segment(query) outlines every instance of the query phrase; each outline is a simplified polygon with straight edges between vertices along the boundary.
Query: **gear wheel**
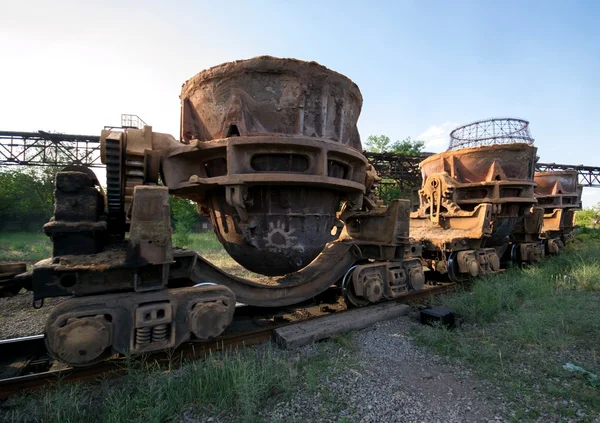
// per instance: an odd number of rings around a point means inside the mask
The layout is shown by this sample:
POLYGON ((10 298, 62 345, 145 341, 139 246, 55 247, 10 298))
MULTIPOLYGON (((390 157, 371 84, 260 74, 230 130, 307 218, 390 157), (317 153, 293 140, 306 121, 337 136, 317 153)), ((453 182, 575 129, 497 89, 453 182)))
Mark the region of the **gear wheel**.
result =
POLYGON ((444 190, 442 197, 442 206, 446 208, 447 212, 451 214, 455 214, 461 211, 461 207, 452 200, 455 187, 450 185, 447 185, 444 190))
POLYGON ((123 168, 123 148, 121 136, 117 139, 110 137, 106 137, 104 148, 107 183, 107 191, 106 189, 108 212, 108 232, 110 237, 116 240, 120 240, 124 239, 125 227, 124 198, 124 183, 122 170, 123 168))

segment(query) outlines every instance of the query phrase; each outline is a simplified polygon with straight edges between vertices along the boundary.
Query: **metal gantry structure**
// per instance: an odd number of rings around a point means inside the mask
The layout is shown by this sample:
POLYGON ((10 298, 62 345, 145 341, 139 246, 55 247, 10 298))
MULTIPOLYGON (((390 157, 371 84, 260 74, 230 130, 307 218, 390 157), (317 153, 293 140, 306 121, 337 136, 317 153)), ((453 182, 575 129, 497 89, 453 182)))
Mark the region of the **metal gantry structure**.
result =
MULTIPOLYGON (((59 167, 75 164, 91 167, 104 167, 100 159, 100 136, 63 134, 40 131, 36 132, 24 132, 0 131, 0 165, 53 166, 59 167)), ((421 172, 418 164, 433 153, 425 153, 418 156, 407 156, 391 153, 377 153, 365 152, 366 157, 376 170, 382 179, 380 190, 395 188, 404 193, 409 193, 413 189, 421 185, 421 172)), ((583 185, 589 187, 600 187, 600 166, 593 166, 547 163, 536 163, 536 171, 567 170, 576 170, 579 175, 579 182, 583 185)))
POLYGON ((600 187, 600 167, 592 166, 549 163, 536 163, 536 171, 556 171, 573 170, 578 172, 579 179, 579 183, 588 187, 600 187))
POLYGON ((100 140, 98 136, 75 135, 51 133, 42 131, 34 132, 22 132, 0 131, 0 165, 50 166, 63 166, 75 164, 91 167, 103 167, 100 158, 100 140))
POLYGON ((534 140, 531 135, 529 128, 529 122, 525 120, 512 118, 494 118, 474 122, 461 126, 453 130, 450 134, 450 142, 448 150, 496 144, 508 144, 516 142, 533 144, 534 140))
MULTIPOLYGON (((0 165, 43 166, 51 166, 60 167, 70 165, 81 165, 89 167, 103 167, 100 156, 100 137, 89 135, 77 135, 58 133, 53 133, 41 131, 33 132, 0 131, 0 165)), ((121 114, 121 126, 109 126, 104 128, 119 129, 132 128, 141 129, 147 124, 138 116, 131 114, 121 114)))

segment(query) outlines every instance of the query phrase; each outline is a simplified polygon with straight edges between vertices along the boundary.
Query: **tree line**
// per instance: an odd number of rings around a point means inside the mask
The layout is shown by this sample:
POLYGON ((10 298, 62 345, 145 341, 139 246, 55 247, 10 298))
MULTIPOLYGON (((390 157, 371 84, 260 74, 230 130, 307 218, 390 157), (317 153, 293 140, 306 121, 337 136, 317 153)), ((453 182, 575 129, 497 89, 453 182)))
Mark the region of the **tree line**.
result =
MULTIPOLYGON (((376 153, 385 153, 389 152, 409 156, 419 156, 425 147, 424 141, 413 140, 409 137, 403 140, 399 140, 392 142, 388 136, 384 135, 370 135, 365 142, 366 151, 376 153)), ((384 203, 388 204, 394 199, 411 199, 411 191, 401 190, 397 180, 383 178, 380 182, 380 188, 377 193, 384 203)))
MULTIPOLYGON (((56 173, 61 169, 50 167, 39 167, 12 166, 0 168, 0 231, 25 231, 34 232, 41 231, 43 225, 49 221, 53 214, 54 182, 56 173)), ((199 223, 200 218, 193 203, 189 201, 171 196, 170 201, 172 217, 172 221, 183 228, 190 230, 199 223)))
POLYGON ((0 169, 0 230, 4 231, 13 230, 22 230, 31 231, 40 230, 44 223, 48 221, 53 212, 54 177, 57 169, 49 168, 36 168, 20 166, 11 167, 0 169))

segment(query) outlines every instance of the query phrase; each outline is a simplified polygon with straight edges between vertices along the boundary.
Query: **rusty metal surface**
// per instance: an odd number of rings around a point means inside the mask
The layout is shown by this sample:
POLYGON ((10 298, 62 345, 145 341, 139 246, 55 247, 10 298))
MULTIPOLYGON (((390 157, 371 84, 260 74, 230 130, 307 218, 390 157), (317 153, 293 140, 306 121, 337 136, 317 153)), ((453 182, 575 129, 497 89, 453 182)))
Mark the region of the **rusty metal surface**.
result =
POLYGON ((536 163, 536 171, 542 172, 555 171, 576 171, 578 174, 579 183, 583 186, 588 187, 600 187, 600 167, 581 165, 575 165, 551 163, 536 163))
POLYGON ((16 276, 27 273, 27 266, 25 262, 13 262, 11 263, 0 263, 0 297, 11 297, 17 294, 22 289, 23 281, 16 276))
POLYGON ((535 204, 533 175, 537 149, 527 143, 511 143, 450 150, 428 157, 421 164, 423 179, 422 187, 419 193, 419 207, 411 215, 411 237, 423 244, 423 259, 427 266, 439 273, 448 274, 451 279, 457 281, 465 277, 473 277, 499 271, 500 260, 509 246, 511 239, 522 227, 526 227, 529 233, 541 224, 541 214, 531 213, 535 204))
POLYGON ((535 195, 538 200, 539 205, 547 209, 559 207, 568 208, 581 208, 581 200, 582 186, 578 182, 578 171, 570 170, 572 171, 555 171, 535 172, 534 180, 537 185, 535 189, 535 195))
POLYGON ((575 211, 582 208, 581 199, 583 186, 578 183, 578 173, 572 169, 565 171, 553 171, 535 172, 536 187, 535 194, 540 207, 543 208, 543 227, 541 232, 546 244, 546 254, 558 254, 571 239, 575 224, 575 211))
POLYGON ((69 254, 93 254, 99 252, 101 248, 100 238, 106 230, 106 223, 103 218, 104 214, 104 195, 97 180, 86 173, 79 171, 58 172, 55 178, 54 211, 51 221, 44 225, 43 230, 53 241, 53 256, 59 256, 69 254))
POLYGON ((356 124, 362 104, 362 97, 356 85, 346 77, 315 63, 264 56, 244 61, 227 63, 199 73, 184 84, 182 91, 182 144, 167 134, 153 133, 150 127, 116 133, 108 130, 103 132, 102 141, 105 145, 116 136, 123 138, 123 151, 120 172, 125 187, 124 206, 128 213, 130 187, 149 182, 149 150, 160 154, 163 180, 173 194, 193 200, 210 216, 220 241, 232 257, 249 270, 271 276, 291 273, 309 265, 332 239, 331 232, 337 221, 335 215, 342 200, 352 209, 360 210, 365 192, 367 162, 363 154, 356 124), (143 163, 138 169, 130 168, 128 163, 143 163))
MULTIPOLYGON (((182 139, 187 142, 194 140, 199 144, 216 140, 223 153, 204 150, 203 154, 211 158, 211 163, 205 163, 208 175, 198 174, 189 181, 196 186, 188 191, 202 191, 212 177, 221 177, 224 188, 211 189, 203 205, 207 208, 219 239, 230 255, 247 269, 270 276, 290 273, 309 265, 332 239, 331 232, 340 200, 350 195, 359 196, 364 189, 366 161, 360 154, 361 146, 356 125, 363 99, 357 86, 348 79, 313 62, 303 62, 291 59, 277 59, 265 56, 249 60, 229 63, 201 72, 184 84, 182 91, 182 139)), ((179 166, 184 155, 180 153, 172 159, 175 166, 179 166)), ((169 167, 165 166, 165 176, 170 187, 169 167)), ((358 203, 361 199, 351 198, 358 203)))
MULTIPOLYGON (((481 215, 481 225, 475 224, 465 219, 465 225, 456 224, 455 229, 473 230, 477 239, 486 225, 486 216, 492 225, 491 232, 483 235, 489 237, 486 246, 502 246, 521 217, 529 214, 529 209, 535 204, 533 174, 537 148, 523 143, 487 146, 448 151, 430 157, 421 162, 421 167, 424 181, 420 193, 420 208, 412 215, 416 219, 428 218, 435 226, 443 226, 448 221, 456 217, 457 222, 468 213, 472 213, 482 204, 491 204, 490 216, 481 215)), ((465 238, 474 238, 466 231, 465 238)))
POLYGON ((45 329, 47 348, 52 357, 71 366, 86 366, 99 362, 116 353, 124 354, 160 351, 169 348, 175 348, 195 335, 198 339, 203 340, 220 335, 232 320, 235 306, 235 298, 232 292, 224 286, 208 285, 178 289, 159 290, 133 294, 129 293, 101 295, 68 299, 55 308, 49 316, 45 329))
POLYGON ((251 59, 226 63, 201 72, 186 82, 183 86, 181 95, 182 113, 181 138, 186 141, 196 140, 205 141, 240 136, 275 134, 294 136, 301 135, 334 141, 361 151, 361 144, 356 125, 362 104, 362 96, 356 84, 346 77, 314 62, 306 62, 294 59, 281 59, 268 56, 262 56, 251 59))

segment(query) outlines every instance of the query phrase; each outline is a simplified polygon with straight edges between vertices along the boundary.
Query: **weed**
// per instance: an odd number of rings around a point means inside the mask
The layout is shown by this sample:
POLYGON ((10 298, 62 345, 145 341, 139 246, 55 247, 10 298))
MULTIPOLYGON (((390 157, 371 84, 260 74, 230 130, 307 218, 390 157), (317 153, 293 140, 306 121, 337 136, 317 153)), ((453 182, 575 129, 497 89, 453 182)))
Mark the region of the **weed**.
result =
MULTIPOLYGON (((221 269, 236 276, 257 280, 265 277, 254 273, 244 268, 231 258, 219 242, 214 232, 210 231, 198 233, 194 233, 184 224, 179 224, 173 234, 173 245, 183 248, 187 248, 198 252, 202 257, 221 269)), ((44 233, 12 232, 13 233, 3 233, 0 237, 0 261, 22 261, 33 263, 51 256, 52 252, 52 242, 44 233)))
POLYGON ((516 402, 516 409, 529 410, 521 414, 524 419, 533 419, 541 413, 553 413, 568 417, 572 411, 557 406, 549 412, 547 398, 574 400, 589 412, 600 412, 600 386, 587 378, 561 369, 566 361, 576 362, 593 373, 600 374, 600 364, 596 358, 600 337, 600 322, 597 317, 600 294, 600 230, 584 229, 585 242, 579 238, 560 256, 547 258, 537 266, 524 269, 511 269, 502 274, 473 281, 470 290, 439 298, 438 302, 466 316, 469 324, 460 329, 451 331, 442 327, 424 327, 413 333, 418 342, 431 348, 443 356, 460 358, 468 363, 484 378, 497 381, 508 398, 516 402))
POLYGON ((23 261, 32 263, 51 256, 52 243, 49 237, 42 233, 16 232, 5 232, 0 235, 0 261, 23 261))
MULTIPOLYGON (((335 342, 319 344, 317 353, 297 360, 291 359, 287 353, 270 346, 210 354, 205 359, 186 362, 178 369, 168 366, 164 367, 150 361, 130 359, 124 364, 129 371, 125 376, 117 378, 101 378, 91 383, 61 385, 47 390, 13 397, 1 406, 5 419, 12 421, 83 422, 138 422, 149 423, 177 420, 186 412, 213 415, 227 414, 242 422, 258 421, 259 412, 269 400, 289 398, 295 390, 312 386, 315 390, 323 379, 342 371, 353 362, 349 361, 350 354, 335 342)), ((343 343, 351 347, 351 339, 347 336, 343 343)), ((324 398, 333 397, 324 390, 324 398)))

